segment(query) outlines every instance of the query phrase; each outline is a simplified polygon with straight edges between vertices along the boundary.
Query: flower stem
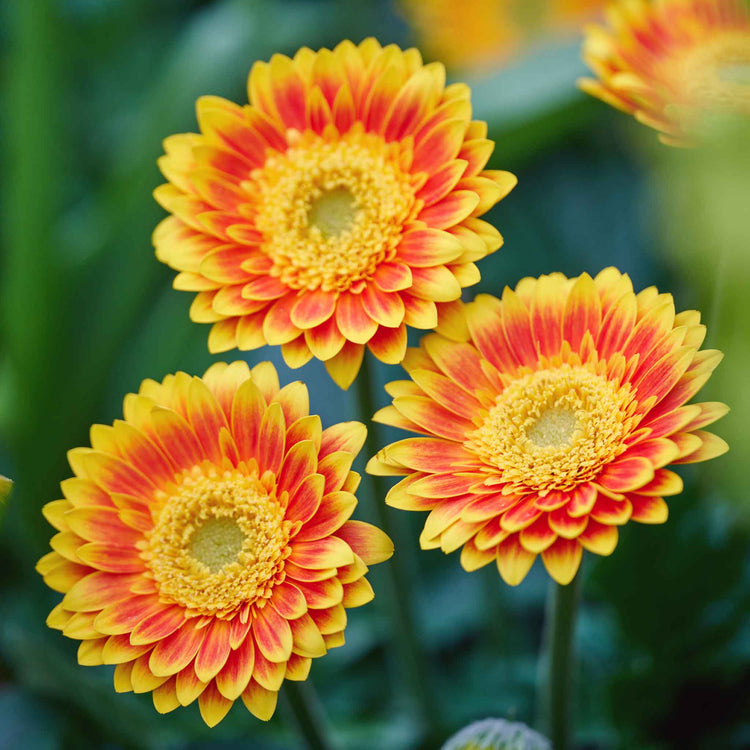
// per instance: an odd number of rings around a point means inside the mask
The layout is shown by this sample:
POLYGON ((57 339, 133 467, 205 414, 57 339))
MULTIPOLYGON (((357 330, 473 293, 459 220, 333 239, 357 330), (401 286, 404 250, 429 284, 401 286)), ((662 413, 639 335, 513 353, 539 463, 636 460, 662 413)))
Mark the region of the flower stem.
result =
POLYGON ((542 725, 555 750, 567 750, 570 746, 571 724, 571 710, 573 690, 574 634, 576 614, 580 592, 580 571, 570 584, 564 586, 551 581, 548 595, 545 619, 546 620, 543 647, 543 655, 544 681, 542 686, 541 703, 542 725))
POLYGON ((308 681, 298 682, 286 680, 284 684, 283 691, 294 715, 300 732, 304 738, 310 750, 331 750, 332 746, 328 741, 321 717, 321 713, 313 685, 308 681))
MULTIPOLYGON (((387 492, 382 477, 368 475, 371 492, 371 506, 378 524, 394 542, 396 553, 382 568, 386 577, 384 584, 384 597, 393 619, 393 629, 400 667, 410 690, 415 699, 427 735, 433 739, 439 736, 441 720, 429 675, 429 668, 417 633, 411 606, 414 587, 410 585, 410 573, 405 556, 408 544, 400 527, 391 520, 384 501, 387 492)), ((360 417, 367 424, 368 430, 365 449, 368 458, 374 456, 382 443, 378 436, 377 425, 372 422, 372 416, 375 410, 373 399, 373 381, 370 357, 366 355, 355 385, 360 417)))

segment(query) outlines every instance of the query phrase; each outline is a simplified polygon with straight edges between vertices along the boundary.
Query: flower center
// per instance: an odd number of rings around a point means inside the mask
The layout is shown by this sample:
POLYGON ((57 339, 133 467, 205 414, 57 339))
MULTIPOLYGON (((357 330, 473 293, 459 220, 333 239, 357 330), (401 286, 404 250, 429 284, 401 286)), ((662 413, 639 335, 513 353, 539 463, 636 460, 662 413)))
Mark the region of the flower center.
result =
POLYGON ((569 446, 577 425, 576 412, 566 409, 552 408, 543 412, 539 418, 526 431, 526 437, 538 448, 569 446))
POLYGON ((238 524, 232 518, 214 518, 207 521, 195 530, 189 543, 189 554, 195 559, 204 565, 214 574, 227 565, 236 561, 242 549, 245 536, 238 524))
POLYGON ((264 236, 262 248, 274 262, 271 273, 293 289, 346 290, 360 280, 370 278, 380 263, 393 258, 405 223, 413 218, 419 209, 411 176, 401 170, 402 156, 399 144, 387 144, 379 137, 354 130, 334 141, 309 133, 300 136, 286 152, 270 156, 262 168, 255 170, 250 181, 242 184, 249 193, 257 197, 255 223, 264 236))
POLYGON ((308 212, 308 226, 317 227, 322 235, 326 239, 338 237, 345 231, 350 231, 357 214, 355 200, 351 192, 345 187, 340 187, 321 194, 312 204, 308 212))
POLYGON ((259 479, 236 470, 230 472, 205 474, 198 468, 186 477, 172 496, 164 496, 162 507, 144 553, 162 597, 184 606, 193 613, 230 616, 242 605, 268 599, 274 585, 282 577, 291 523, 284 520, 284 510, 259 479))
POLYGON ((677 71, 677 85, 685 94, 690 105, 699 109, 733 111, 750 115, 750 34, 739 32, 731 32, 719 35, 712 41, 701 45, 679 60, 677 71))
POLYGON ((610 461, 625 449, 623 440, 632 428, 635 403, 629 386, 620 387, 586 366, 563 365, 555 369, 542 370, 524 375, 512 382, 498 397, 494 406, 490 408, 483 424, 473 432, 466 444, 489 464, 500 470, 513 491, 569 489, 580 483, 593 479, 604 464, 610 461))

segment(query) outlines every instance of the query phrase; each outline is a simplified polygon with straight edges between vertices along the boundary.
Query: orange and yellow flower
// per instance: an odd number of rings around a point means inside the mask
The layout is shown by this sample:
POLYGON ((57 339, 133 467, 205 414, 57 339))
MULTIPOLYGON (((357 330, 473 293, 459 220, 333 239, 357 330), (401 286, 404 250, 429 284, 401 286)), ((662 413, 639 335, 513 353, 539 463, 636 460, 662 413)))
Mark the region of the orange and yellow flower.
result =
POLYGON ((539 553, 551 577, 565 585, 575 576, 584 550, 606 556, 615 550, 619 527, 629 521, 663 523, 669 511, 663 497, 681 492, 682 479, 665 466, 711 459, 727 450, 726 442, 702 429, 728 411, 721 403, 687 404, 722 358, 718 351, 699 350, 705 331, 695 310, 676 314, 672 297, 651 287, 635 295, 629 277, 610 267, 593 279, 586 274, 571 280, 559 274, 521 280, 514 292, 506 287, 501 300, 486 294, 454 310, 437 331, 424 337, 419 348, 409 349, 403 364, 412 380, 392 382, 387 388, 394 402, 374 415, 377 421, 430 436, 405 439, 383 448, 368 464, 368 472, 386 475, 407 475, 387 494, 388 505, 407 510, 430 510, 420 540, 423 549, 440 548, 447 554, 462 547, 461 564, 469 572, 496 560, 501 575, 511 586, 521 583, 539 553))
POLYGON ((72 449, 68 455, 75 477, 61 483, 65 498, 45 505, 45 517, 58 531, 37 567, 48 585, 65 596, 49 615, 48 625, 81 642, 77 656, 82 665, 115 664, 114 682, 116 691, 151 692, 156 709, 163 713, 198 700, 202 719, 213 727, 239 697, 253 714, 266 721, 274 712, 282 680, 305 680, 313 659, 344 643, 346 609, 371 601, 374 592, 365 577, 369 565, 389 558, 394 547, 386 535, 371 525, 349 519, 357 503, 354 493, 361 477, 349 469, 365 438, 366 427, 354 421, 322 429, 319 417, 309 414, 307 389, 300 381, 281 388, 273 365, 265 362, 250 370, 244 362, 214 364, 202 379, 180 372, 159 382, 148 380, 124 401, 125 421, 91 427, 91 448, 72 449))
POLYGON ((441 304, 460 298, 461 288, 478 282, 479 273, 474 261, 499 248, 503 239, 493 227, 477 218, 515 187, 513 174, 484 169, 493 148, 485 124, 471 120, 470 90, 463 84, 446 85, 442 64, 423 65, 417 49, 403 50, 368 39, 358 46, 344 41, 332 51, 302 49, 291 59, 282 55, 254 64, 248 80, 249 105, 242 107, 217 97, 202 97, 196 106, 201 133, 176 135, 165 140, 166 155, 158 161, 169 183, 156 189, 155 197, 170 214, 153 233, 158 258, 180 272, 173 283, 177 289, 198 292, 189 314, 195 322, 213 323, 208 345, 212 352, 280 344, 286 363, 297 368, 317 356, 340 386, 348 388, 359 370, 365 347, 385 363, 400 363, 406 348, 406 325, 429 330, 437 324, 441 304))
POLYGON ((750 88, 748 74, 750 67, 750 17, 744 0, 624 0, 609 7, 609 28, 593 25, 588 28, 583 49, 583 58, 599 79, 583 78, 578 83, 584 91, 625 112, 634 115, 638 121, 659 131, 659 139, 667 145, 686 146, 694 144, 707 114, 718 112, 750 117, 750 88))
POLYGON ((493 68, 517 51, 523 36, 522 31, 513 15, 509 2, 501 0, 475 0, 469 3, 457 3, 450 0, 402 0, 401 4, 405 15, 416 31, 420 47, 436 59, 442 60, 451 69, 480 71, 493 68))

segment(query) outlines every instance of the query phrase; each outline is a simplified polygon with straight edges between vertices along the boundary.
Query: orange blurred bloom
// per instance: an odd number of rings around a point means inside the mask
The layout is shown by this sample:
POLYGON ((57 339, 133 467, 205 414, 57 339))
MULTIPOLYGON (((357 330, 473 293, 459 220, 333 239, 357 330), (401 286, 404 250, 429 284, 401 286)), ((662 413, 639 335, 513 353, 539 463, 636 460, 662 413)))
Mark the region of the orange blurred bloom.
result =
POLYGON ((48 585, 66 596, 48 617, 48 625, 81 642, 77 655, 82 665, 116 664, 114 679, 116 691, 152 692, 154 706, 163 713, 198 700, 203 720, 212 727, 221 720, 239 697, 256 717, 267 720, 274 712, 282 680, 305 680, 313 659, 344 643, 346 609, 371 601, 374 592, 365 577, 367 565, 388 559, 394 547, 385 534, 369 524, 348 520, 357 503, 354 493, 361 477, 349 469, 365 438, 366 427, 354 421, 321 429, 320 418, 308 414, 308 392, 300 381, 281 388, 273 365, 265 362, 250 370, 244 362, 214 364, 202 379, 179 372, 158 383, 148 380, 124 401, 125 421, 91 427, 91 448, 72 449, 68 455, 75 477, 61 483, 65 498, 45 505, 45 517, 60 532, 51 539, 52 550, 36 566, 48 585))
POLYGON ((659 138, 664 144, 681 146, 692 145, 695 135, 707 113, 716 112, 736 113, 750 117, 750 88, 748 74, 750 67, 750 18, 744 0, 628 0, 611 4, 609 11, 609 28, 593 25, 587 29, 583 50, 584 59, 599 79, 580 79, 579 86, 586 92, 621 110, 634 115, 638 121, 659 131, 659 138))
POLYGON ((491 69, 504 62, 536 37, 551 33, 563 33, 576 30, 583 21, 593 18, 604 7, 606 0, 553 0, 529 2, 529 0, 470 0, 460 3, 449 0, 400 0, 403 11, 417 33, 420 45, 432 58, 442 60, 449 68, 478 71, 491 69))
POLYGON ((485 124, 471 121, 470 89, 462 84, 446 85, 442 64, 423 65, 418 51, 386 47, 369 38, 358 46, 344 41, 332 51, 301 49, 292 60, 282 55, 254 65, 248 80, 249 105, 242 107, 216 97, 201 98, 197 108, 201 133, 168 137, 159 165, 170 183, 157 188, 155 198, 172 214, 153 233, 157 257, 178 271, 175 288, 197 292, 190 314, 195 322, 213 323, 208 345, 212 352, 280 344, 286 363, 297 368, 317 356, 340 387, 348 388, 359 370, 365 347, 385 363, 400 363, 406 348, 406 325, 427 329, 437 326, 440 305, 459 298, 462 288, 480 280, 475 262, 499 247, 503 240, 493 227, 477 218, 505 196, 517 182, 510 173, 483 169, 493 149, 485 124))
POLYGON ((392 382, 387 389, 394 403, 375 414, 375 420, 429 436, 403 440, 383 448, 367 467, 372 474, 407 475, 388 493, 387 504, 404 510, 431 510, 419 541, 424 549, 441 548, 447 553, 462 548, 461 563, 468 571, 495 561, 505 582, 515 586, 524 578, 539 553, 553 580, 566 585, 576 574, 584 548, 599 555, 610 555, 619 540, 617 527, 628 522, 663 523, 669 513, 663 497, 681 492, 682 480, 665 466, 705 460, 726 452, 726 442, 702 429, 728 411, 721 403, 687 404, 722 358, 718 351, 698 351, 706 332, 694 310, 676 314, 672 297, 651 287, 635 295, 629 278, 610 267, 593 279, 586 274, 571 280, 559 274, 521 280, 515 291, 506 288, 502 300, 482 294, 472 303, 458 306, 435 333, 424 336, 419 348, 409 349, 403 364, 412 380, 392 382))

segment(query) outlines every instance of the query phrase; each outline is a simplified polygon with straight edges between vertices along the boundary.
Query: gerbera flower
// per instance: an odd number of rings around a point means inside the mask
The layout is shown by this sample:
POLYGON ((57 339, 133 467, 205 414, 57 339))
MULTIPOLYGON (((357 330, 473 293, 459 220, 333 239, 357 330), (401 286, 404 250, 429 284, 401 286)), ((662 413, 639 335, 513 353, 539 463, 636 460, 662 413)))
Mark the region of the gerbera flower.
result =
POLYGON ((389 538, 372 525, 348 520, 357 502, 354 493, 361 477, 349 470, 367 432, 360 422, 342 423, 321 431, 320 417, 308 415, 308 391, 300 381, 281 388, 273 365, 264 362, 250 371, 244 362, 214 364, 202 379, 179 372, 158 383, 148 380, 124 401, 125 421, 91 427, 92 448, 73 449, 68 455, 75 477, 61 483, 65 498, 45 505, 45 517, 59 532, 37 567, 49 586, 66 595, 48 616, 48 625, 81 642, 77 657, 83 665, 116 664, 114 679, 116 691, 152 692, 154 705, 162 713, 198 700, 203 720, 212 727, 221 720, 238 697, 256 717, 266 720, 273 714, 282 680, 305 680, 312 659, 343 643, 347 608, 362 605, 374 597, 365 576, 367 565, 387 559, 393 551, 389 538))
POLYGON ((437 325, 439 306, 459 298, 462 288, 480 279, 474 262, 502 245, 501 236, 479 217, 511 190, 517 179, 507 172, 483 170, 493 148, 484 123, 471 121, 470 91, 463 83, 446 86, 442 64, 423 65, 418 51, 385 47, 370 38, 358 46, 344 41, 332 51, 301 49, 292 60, 280 54, 253 66, 248 81, 249 106, 242 107, 214 96, 200 99, 197 106, 200 133, 168 137, 160 167, 171 183, 158 188, 154 196, 171 214, 153 234, 157 257, 181 273, 175 278, 175 288, 198 292, 190 311, 192 321, 213 323, 208 345, 212 352, 280 344, 287 364, 298 368, 314 356, 326 362, 329 373, 340 386, 348 388, 358 372, 366 345, 383 362, 399 363, 406 349, 406 325, 427 329, 437 325))
POLYGON ((634 115, 638 121, 660 131, 659 138, 664 144, 682 146, 691 145, 706 114, 712 112, 727 112, 750 116, 750 90, 747 73, 750 62, 750 21, 744 0, 630 0, 611 4, 609 12, 610 28, 595 25, 588 27, 582 56, 599 79, 580 79, 579 86, 586 92, 621 110, 634 115))
POLYGON ((382 449, 367 467, 372 474, 407 475, 388 493, 387 504, 404 510, 431 510, 419 541, 424 549, 441 548, 447 553, 462 547, 461 564, 469 572, 495 560, 506 583, 519 584, 540 552, 549 574, 561 584, 574 578, 584 549, 606 556, 613 551, 618 541, 618 527, 630 521, 662 524, 668 517, 664 497, 681 492, 682 481, 666 464, 707 460, 728 450, 723 440, 701 429, 728 411, 721 403, 685 404, 707 380, 722 356, 718 351, 698 351, 705 333, 696 311, 675 313, 672 297, 651 287, 635 295, 629 278, 610 267, 593 279, 586 274, 571 280, 559 274, 521 280, 515 291, 506 288, 501 299, 482 294, 446 319, 438 332, 424 337, 419 348, 409 349, 403 364, 412 380, 392 382, 387 388, 394 401, 375 415, 375 420, 430 436, 405 439, 382 449))

